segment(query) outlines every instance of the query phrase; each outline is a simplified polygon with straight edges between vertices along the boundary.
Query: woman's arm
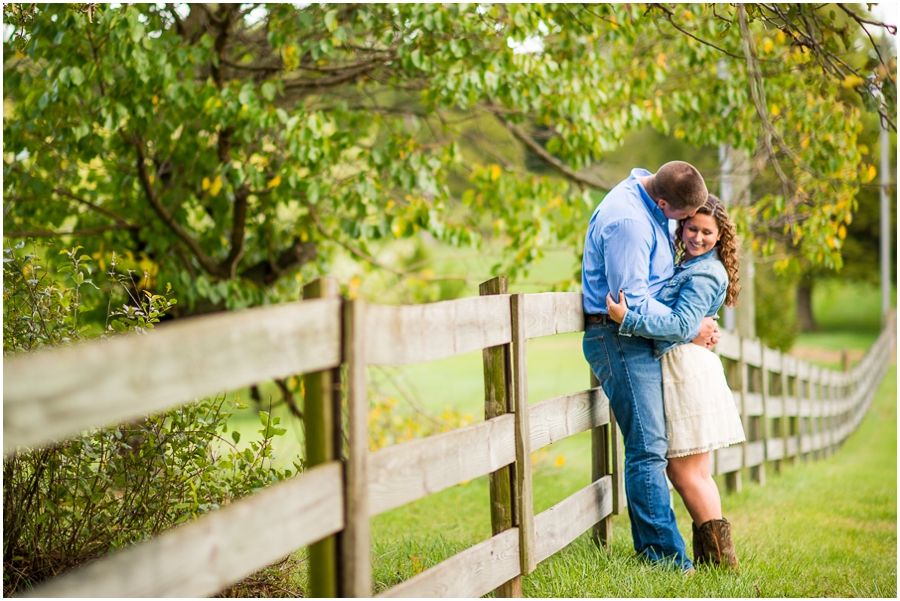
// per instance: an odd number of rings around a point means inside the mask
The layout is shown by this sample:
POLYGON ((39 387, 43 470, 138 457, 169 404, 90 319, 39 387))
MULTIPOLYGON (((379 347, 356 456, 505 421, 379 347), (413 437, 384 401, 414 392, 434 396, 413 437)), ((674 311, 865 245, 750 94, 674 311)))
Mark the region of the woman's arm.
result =
POLYGON ((669 316, 651 316, 641 315, 627 308, 620 295, 620 303, 616 303, 608 296, 608 309, 613 320, 621 323, 618 334, 626 336, 637 335, 649 338, 670 341, 681 341, 693 338, 692 334, 698 330, 702 319, 717 310, 721 302, 720 296, 727 282, 722 282, 715 272, 698 272, 684 282, 679 290, 678 299, 669 316))

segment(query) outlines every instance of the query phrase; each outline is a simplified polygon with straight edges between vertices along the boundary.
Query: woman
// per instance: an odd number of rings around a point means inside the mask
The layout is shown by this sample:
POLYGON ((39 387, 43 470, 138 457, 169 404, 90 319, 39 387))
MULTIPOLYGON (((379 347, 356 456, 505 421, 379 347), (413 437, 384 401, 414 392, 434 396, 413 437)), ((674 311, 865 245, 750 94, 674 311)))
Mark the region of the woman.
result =
POLYGON ((644 316, 627 309, 622 290, 617 304, 608 294, 607 307, 611 318, 620 324, 620 335, 637 335, 655 338, 655 354, 661 361, 668 442, 668 460, 667 475, 682 498, 693 520, 693 542, 695 563, 722 563, 736 569, 739 564, 735 554, 730 524, 722 515, 720 494, 710 472, 709 451, 744 441, 745 437, 740 419, 719 358, 708 349, 688 342, 703 317, 715 315, 723 303, 734 307, 739 292, 738 261, 739 244, 734 227, 722 202, 711 194, 707 201, 693 217, 680 221, 676 234, 676 249, 679 262, 671 279, 660 293, 658 300, 673 309, 670 316, 644 316))

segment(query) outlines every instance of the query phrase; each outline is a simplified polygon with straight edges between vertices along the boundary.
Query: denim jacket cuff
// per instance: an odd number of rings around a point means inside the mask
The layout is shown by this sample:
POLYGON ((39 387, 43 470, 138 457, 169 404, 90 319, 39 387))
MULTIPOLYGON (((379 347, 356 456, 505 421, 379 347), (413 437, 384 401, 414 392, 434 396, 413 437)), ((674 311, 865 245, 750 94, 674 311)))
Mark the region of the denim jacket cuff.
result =
POLYGON ((627 310, 623 321, 620 325, 618 333, 621 336, 625 336, 629 337, 633 335, 639 319, 637 314, 631 310, 627 310))

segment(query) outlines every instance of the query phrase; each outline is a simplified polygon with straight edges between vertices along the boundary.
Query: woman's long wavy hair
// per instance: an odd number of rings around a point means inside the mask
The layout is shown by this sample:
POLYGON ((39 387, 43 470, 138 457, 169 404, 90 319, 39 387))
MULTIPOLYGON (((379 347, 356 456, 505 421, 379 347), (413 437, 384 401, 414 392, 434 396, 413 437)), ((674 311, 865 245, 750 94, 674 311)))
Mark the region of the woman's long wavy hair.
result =
MULTIPOLYGON (((739 259, 741 248, 734 223, 730 219, 723 203, 718 197, 710 194, 706 202, 697 210, 697 214, 704 214, 712 216, 715 220, 719 229, 720 235, 719 239, 715 245, 719 252, 719 257, 726 270, 729 281, 724 302, 728 307, 733 307, 737 304, 737 300, 741 287, 739 283, 739 259)), ((679 261, 684 257, 685 247, 682 237, 685 220, 679 221, 676 231, 676 255, 679 261)))

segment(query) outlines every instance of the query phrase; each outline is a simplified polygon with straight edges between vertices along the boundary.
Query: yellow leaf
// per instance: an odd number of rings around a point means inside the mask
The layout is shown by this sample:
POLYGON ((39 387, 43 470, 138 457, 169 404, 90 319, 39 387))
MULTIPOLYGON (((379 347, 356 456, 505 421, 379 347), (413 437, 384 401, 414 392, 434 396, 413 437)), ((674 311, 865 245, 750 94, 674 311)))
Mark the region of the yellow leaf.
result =
POLYGON ((784 44, 786 40, 786 36, 783 31, 779 30, 776 34, 776 40, 779 44, 783 45, 784 44))
POLYGON ((278 186, 281 182, 282 181, 280 175, 276 175, 267 185, 267 188, 274 188, 278 186))
POLYGON ((779 116, 781 111, 779 106, 775 104, 774 103, 771 107, 770 112, 775 116, 779 116))
POLYGON ((804 137, 804 138, 801 143, 801 147, 804 149, 808 147, 810 142, 809 137, 804 137))
POLYGON ((847 232, 846 227, 842 224, 841 224, 838 229, 838 238, 842 240, 846 238, 847 232))
POLYGON ((501 174, 501 170, 499 166, 495 164, 491 166, 491 181, 495 181, 499 178, 501 174))
POLYGON ((209 178, 208 177, 204 177, 202 181, 202 189, 205 191, 209 189, 211 184, 211 182, 209 178))
POLYGON ((656 61, 658 66, 662 68, 665 68, 666 64, 666 56, 664 53, 660 53, 657 57, 656 61))
POLYGON ((154 105, 158 104, 159 100, 158 96, 155 94, 154 94, 151 99, 151 100, 154 105))
POLYGON ((15 55, 17 59, 21 59, 25 57, 25 54, 21 51, 17 49, 15 52, 15 55))
POLYGON ((863 183, 867 183, 873 180, 877 174, 877 170, 874 165, 870 164, 867 167, 866 171, 863 175, 861 179, 862 179, 863 183))
POLYGON ((223 184, 221 176, 216 176, 215 180, 212 183, 210 187, 210 194, 213 196, 217 196, 222 187, 223 184))
POLYGON ((390 200, 386 205, 385 208, 385 212, 389 212, 395 205, 396 204, 394 200, 390 200))
POLYGON ((350 286, 354 288, 358 288, 361 284, 361 280, 358 276, 354 276, 350 281, 350 286))
POLYGON ((774 46, 773 42, 767 38, 764 42, 763 47, 763 49, 765 53, 769 53, 773 50, 774 46))
POLYGON ((865 82, 860 76, 851 73, 846 76, 842 82, 842 87, 846 89, 850 89, 861 85, 865 82))

